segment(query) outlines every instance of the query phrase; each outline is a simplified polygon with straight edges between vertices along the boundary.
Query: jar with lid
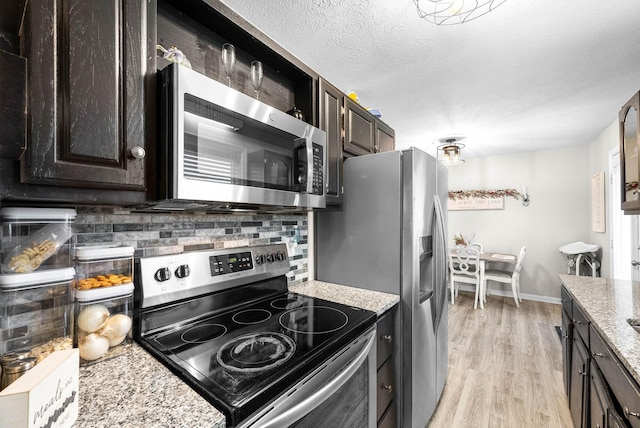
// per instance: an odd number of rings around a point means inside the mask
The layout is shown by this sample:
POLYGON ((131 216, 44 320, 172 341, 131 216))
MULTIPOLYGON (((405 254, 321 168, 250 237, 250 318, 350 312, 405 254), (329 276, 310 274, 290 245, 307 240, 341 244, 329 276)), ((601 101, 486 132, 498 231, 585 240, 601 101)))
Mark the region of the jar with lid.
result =
POLYGON ((21 359, 17 359, 10 362, 3 366, 2 374, 0 382, 0 389, 4 389, 16 380, 21 376, 28 370, 35 366, 36 362, 36 358, 32 357, 28 357, 21 359))
POLYGON ((0 219, 2 223, 2 231, 0 243, 0 254, 2 258, 2 272, 6 274, 19 273, 26 273, 51 269, 59 269, 72 267, 74 242, 73 225, 76 215, 76 211, 72 209, 11 207, 0 210, 0 219))
POLYGON ((134 286, 131 282, 111 287, 82 290, 74 289, 75 301, 75 327, 74 344, 79 348, 80 366, 90 365, 124 353, 131 349, 132 337, 133 296, 134 286))
POLYGON ((71 295, 71 285, 75 276, 75 268, 63 268, 20 274, 10 274, 0 275, 0 356, 12 352, 27 351, 40 361, 54 351, 72 348, 73 324, 73 301, 71 295))

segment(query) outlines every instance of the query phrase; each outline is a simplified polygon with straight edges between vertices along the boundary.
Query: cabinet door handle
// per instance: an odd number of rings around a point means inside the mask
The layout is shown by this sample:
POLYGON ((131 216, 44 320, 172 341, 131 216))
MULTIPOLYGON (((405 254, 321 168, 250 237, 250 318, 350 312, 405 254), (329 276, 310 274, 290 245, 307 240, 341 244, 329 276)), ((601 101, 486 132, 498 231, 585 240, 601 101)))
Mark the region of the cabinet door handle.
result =
POLYGON ((392 336, 390 335, 383 335, 382 338, 385 342, 390 343, 392 342, 392 336))
POLYGON ((595 357, 605 358, 607 356, 601 353, 597 352, 592 355, 595 357))
POLYGON ((640 412, 633 412, 629 411, 628 407, 626 405, 624 408, 624 414, 627 419, 630 417, 628 416, 633 416, 639 419, 640 419, 640 412))
POLYGON ((393 389, 392 385, 382 385, 382 389, 384 389, 390 394, 391 394, 393 389))
POLYGON ((582 322, 578 320, 574 320, 574 322, 573 320, 574 324, 582 324, 582 322))
POLYGON ((640 262, 636 261, 637 260, 632 260, 631 262, 632 266, 636 266, 640 265, 640 262))
POLYGON ((140 146, 136 146, 132 148, 131 147, 130 153, 133 158, 138 159, 142 159, 146 156, 146 152, 144 148, 140 146))
POLYGON ((582 371, 582 370, 579 369, 578 371, 578 375, 579 374, 583 376, 587 376, 587 373, 582 371))

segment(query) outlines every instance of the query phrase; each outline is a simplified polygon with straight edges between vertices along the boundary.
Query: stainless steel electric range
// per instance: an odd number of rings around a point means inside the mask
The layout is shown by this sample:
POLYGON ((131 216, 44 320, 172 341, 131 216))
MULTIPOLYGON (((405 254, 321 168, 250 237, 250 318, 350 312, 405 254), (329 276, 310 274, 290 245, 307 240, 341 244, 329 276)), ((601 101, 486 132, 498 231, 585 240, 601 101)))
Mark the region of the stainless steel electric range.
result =
POLYGON ((286 274, 290 268, 286 244, 277 244, 224 250, 210 250, 172 255, 141 258, 136 261, 136 341, 226 415, 228 427, 333 426, 374 426, 375 419, 375 313, 368 311, 288 292, 286 274))

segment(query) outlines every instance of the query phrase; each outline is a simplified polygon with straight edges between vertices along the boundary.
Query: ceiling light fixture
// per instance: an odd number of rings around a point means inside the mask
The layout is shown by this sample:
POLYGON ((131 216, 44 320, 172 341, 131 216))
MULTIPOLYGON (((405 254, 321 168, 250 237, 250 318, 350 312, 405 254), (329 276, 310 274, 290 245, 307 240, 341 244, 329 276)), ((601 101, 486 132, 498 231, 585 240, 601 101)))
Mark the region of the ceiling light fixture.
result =
POLYGON ((453 165, 458 165, 466 162, 460 158, 460 150, 466 146, 459 142, 465 138, 463 137, 447 137, 437 140, 441 143, 438 147, 438 151, 442 151, 442 158, 438 157, 441 163, 448 166, 453 165))
POLYGON ((460 24, 477 18, 493 10, 505 2, 507 0, 413 0, 417 8, 418 15, 422 18, 436 25, 447 25, 460 24))

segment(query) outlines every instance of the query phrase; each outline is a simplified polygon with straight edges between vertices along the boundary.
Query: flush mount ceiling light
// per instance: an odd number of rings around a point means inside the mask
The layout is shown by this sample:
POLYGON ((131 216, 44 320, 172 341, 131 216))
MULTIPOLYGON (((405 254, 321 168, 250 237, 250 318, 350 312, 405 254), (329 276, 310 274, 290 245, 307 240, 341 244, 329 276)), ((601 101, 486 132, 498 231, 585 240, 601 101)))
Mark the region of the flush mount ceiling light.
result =
POLYGON ((459 142, 465 138, 463 137, 445 137, 436 141, 439 143, 438 148, 438 157, 441 162, 445 165, 458 165, 466 162, 460 158, 460 150, 466 146, 459 142), (440 151, 442 151, 442 155, 440 156, 440 151))
POLYGON ((447 25, 460 24, 477 18, 493 10, 505 2, 507 0, 414 0, 417 10, 419 16, 424 19, 436 25, 447 25))

